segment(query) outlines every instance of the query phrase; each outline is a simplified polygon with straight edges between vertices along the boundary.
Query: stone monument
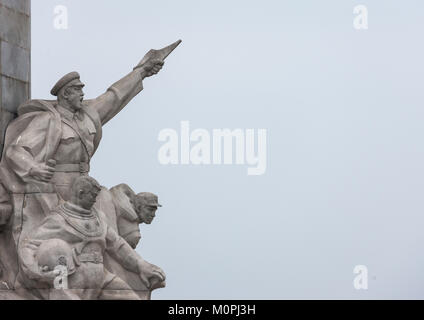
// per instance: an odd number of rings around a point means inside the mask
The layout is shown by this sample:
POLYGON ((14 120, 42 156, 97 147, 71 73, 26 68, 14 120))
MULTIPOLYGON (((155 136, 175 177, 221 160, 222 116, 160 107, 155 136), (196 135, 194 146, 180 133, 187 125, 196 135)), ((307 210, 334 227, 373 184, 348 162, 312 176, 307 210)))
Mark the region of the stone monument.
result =
POLYGON ((124 183, 107 190, 89 176, 91 159, 102 139, 102 126, 112 119, 138 94, 143 90, 143 80, 158 73, 162 68, 165 58, 180 44, 180 40, 160 50, 150 50, 133 70, 112 85, 99 97, 89 100, 84 99, 83 83, 78 72, 73 71, 63 76, 52 88, 50 92, 56 100, 30 100, 30 5, 29 0, 0 0, 1 88, 1 139, 2 155, 0 165, 0 299, 32 299, 37 300, 60 299, 130 299, 137 300, 150 299, 152 290, 165 287, 165 273, 157 266, 146 261, 134 251, 141 238, 139 223, 151 224, 159 205, 157 195, 146 192, 137 193, 124 183))

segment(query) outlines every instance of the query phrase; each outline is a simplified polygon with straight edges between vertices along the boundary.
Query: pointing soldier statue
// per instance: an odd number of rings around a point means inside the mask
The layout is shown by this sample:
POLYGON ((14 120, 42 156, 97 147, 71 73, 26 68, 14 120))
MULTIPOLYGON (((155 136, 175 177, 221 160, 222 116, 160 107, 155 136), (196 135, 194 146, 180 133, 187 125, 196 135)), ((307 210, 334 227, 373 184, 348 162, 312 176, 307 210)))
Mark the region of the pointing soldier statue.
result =
POLYGON ((102 138, 102 127, 125 107, 143 88, 143 79, 159 73, 164 63, 164 59, 180 44, 180 40, 160 50, 150 50, 131 72, 108 88, 106 92, 93 100, 84 100, 83 84, 77 71, 69 73, 56 82, 50 93, 58 98, 54 100, 30 100, 19 106, 17 118, 9 124, 6 133, 2 159, 0 165, 0 228, 7 224, 17 250, 30 231, 38 227, 45 217, 59 204, 69 200, 71 187, 76 178, 88 175, 90 168, 90 161, 102 138))
MULTIPOLYGON (((22 193, 51 193, 54 186, 61 198, 67 201, 70 186, 73 179, 79 175, 88 173, 90 160, 98 146, 102 135, 102 127, 126 106, 143 88, 142 80, 159 72, 164 63, 160 56, 152 54, 150 59, 145 57, 139 65, 126 76, 115 83, 103 94, 92 100, 84 100, 83 85, 77 72, 71 72, 59 80, 51 90, 51 94, 57 97, 57 101, 39 100, 31 100, 18 107, 18 118, 10 124, 6 136, 4 157, 0 166, 1 181, 7 181, 11 194, 22 193)), ((179 42, 171 46, 175 47, 179 42)))

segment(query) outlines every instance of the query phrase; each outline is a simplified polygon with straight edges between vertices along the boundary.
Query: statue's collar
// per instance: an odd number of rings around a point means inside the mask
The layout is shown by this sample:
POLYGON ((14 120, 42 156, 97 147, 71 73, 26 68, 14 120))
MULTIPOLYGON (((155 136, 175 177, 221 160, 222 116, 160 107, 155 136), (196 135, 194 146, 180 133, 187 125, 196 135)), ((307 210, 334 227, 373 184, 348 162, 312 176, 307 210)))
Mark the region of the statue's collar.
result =
POLYGON ((95 216, 93 212, 89 210, 87 210, 83 208, 71 203, 72 202, 65 202, 63 205, 64 210, 67 214, 79 217, 80 218, 91 219, 95 216))
POLYGON ((75 116, 79 119, 81 118, 81 114, 79 111, 73 112, 66 108, 58 104, 56 107, 56 110, 65 118, 70 121, 72 121, 73 120, 75 116))
POLYGON ((56 212, 62 216, 69 225, 82 234, 87 237, 97 237, 101 236, 105 229, 97 213, 94 208, 90 211, 84 209, 69 202, 64 202, 66 203, 61 204, 56 212))

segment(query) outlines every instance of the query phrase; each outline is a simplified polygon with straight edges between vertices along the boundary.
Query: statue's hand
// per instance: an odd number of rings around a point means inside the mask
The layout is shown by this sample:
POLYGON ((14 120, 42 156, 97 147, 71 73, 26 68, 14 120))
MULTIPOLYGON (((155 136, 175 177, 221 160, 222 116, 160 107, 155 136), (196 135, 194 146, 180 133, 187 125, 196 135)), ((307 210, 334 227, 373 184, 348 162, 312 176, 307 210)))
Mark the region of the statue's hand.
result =
POLYGON ((164 64, 164 62, 160 60, 155 59, 151 59, 153 60, 150 60, 142 67, 143 71, 143 78, 145 77, 149 77, 158 73, 162 68, 164 64))
POLYGON ((55 170, 55 166, 56 165, 51 162, 50 161, 48 165, 43 163, 37 165, 32 168, 31 169, 29 174, 34 178, 37 180, 44 182, 49 182, 52 178, 54 174, 55 170))
POLYGON ((58 270, 48 271, 48 267, 45 267, 44 269, 43 267, 39 275, 40 277, 40 281, 53 285, 54 281, 56 278, 56 277, 60 275, 60 270, 58 270))
POLYGON ((162 269, 157 266, 154 265, 147 262, 148 261, 144 261, 140 263, 139 268, 140 273, 139 274, 140 278, 147 288, 153 287, 151 286, 164 281, 166 277, 165 274, 162 269))

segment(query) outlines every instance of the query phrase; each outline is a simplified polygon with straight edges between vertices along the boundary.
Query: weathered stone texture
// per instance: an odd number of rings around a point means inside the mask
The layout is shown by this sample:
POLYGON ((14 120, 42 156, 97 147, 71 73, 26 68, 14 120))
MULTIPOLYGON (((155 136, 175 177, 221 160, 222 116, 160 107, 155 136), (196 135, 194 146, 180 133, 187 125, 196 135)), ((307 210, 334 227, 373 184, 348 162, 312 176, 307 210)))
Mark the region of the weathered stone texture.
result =
POLYGON ((18 106, 24 102, 28 99, 29 88, 27 87, 29 86, 28 82, 23 82, 12 78, 6 77, 2 77, 1 81, 2 93, 2 105, 3 109, 12 113, 16 113, 16 106, 18 106))
MULTIPOLYGON (((0 115, 0 128, 6 128, 9 122, 13 120, 15 116, 15 114, 8 111, 4 109, 2 109, 0 115)), ((1 131, 3 131, 1 136, 0 137, 0 152, 3 148, 4 140, 4 130, 1 131)))
POLYGON ((0 4, 0 38, 4 41, 6 41, 15 45, 28 49, 30 48, 30 20, 28 15, 24 14, 0 4))
POLYGON ((9 122, 13 119, 19 104, 29 99, 30 95, 30 51, 31 47, 30 24, 30 0, 0 0, 0 158, 3 147, 3 142, 5 130, 9 122))
POLYGON ((1 45, 1 67, 2 76, 7 76, 19 80, 26 82, 29 82, 30 70, 30 55, 29 51, 16 46, 2 40, 1 45))
POLYGON ((28 0, 0 0, 0 5, 13 9, 18 12, 29 16, 30 12, 30 1, 28 0))

